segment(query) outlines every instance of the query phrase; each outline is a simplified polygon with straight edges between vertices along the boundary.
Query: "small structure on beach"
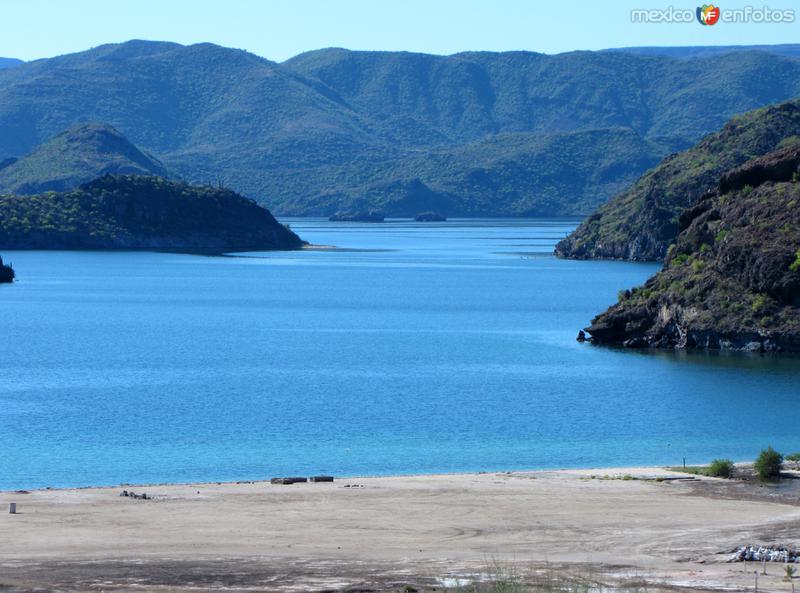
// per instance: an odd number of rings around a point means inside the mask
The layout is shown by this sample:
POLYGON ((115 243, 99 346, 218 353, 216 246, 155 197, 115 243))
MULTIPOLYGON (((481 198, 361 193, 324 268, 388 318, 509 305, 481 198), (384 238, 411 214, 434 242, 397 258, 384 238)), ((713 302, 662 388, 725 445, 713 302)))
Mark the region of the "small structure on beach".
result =
POLYGON ((309 481, 306 477, 275 477, 270 480, 270 484, 279 484, 288 485, 296 483, 305 483, 309 481))
POLYGON ((334 476, 324 475, 315 475, 317 476, 305 477, 275 477, 270 480, 270 484, 275 484, 288 485, 298 483, 305 483, 310 482, 314 483, 327 482, 334 482, 334 476))

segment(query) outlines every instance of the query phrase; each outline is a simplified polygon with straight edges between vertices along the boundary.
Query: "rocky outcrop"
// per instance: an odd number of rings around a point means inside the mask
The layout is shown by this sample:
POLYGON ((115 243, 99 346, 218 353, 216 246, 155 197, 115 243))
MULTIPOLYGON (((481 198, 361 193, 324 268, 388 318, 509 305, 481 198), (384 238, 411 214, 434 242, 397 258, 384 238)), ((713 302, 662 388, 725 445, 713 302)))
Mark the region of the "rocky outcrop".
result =
POLYGON ((67 249, 226 250, 296 249, 302 247, 303 241, 287 227, 276 221, 269 211, 250 200, 224 188, 190 185, 154 177, 130 176, 105 176, 69 192, 44 194, 33 196, 0 196, 0 247, 7 249, 67 249))
MULTIPOLYGON (((678 220, 682 211, 690 206, 706 192, 715 188, 724 173, 753 158, 800 141, 800 101, 795 100, 735 117, 718 132, 711 134, 686 151, 669 156, 656 167, 646 173, 629 189, 618 195, 585 220, 575 231, 557 245, 555 252, 560 257, 579 259, 619 259, 639 261, 663 260, 680 229, 678 220)), ((747 173, 755 176, 750 185, 758 184, 757 177, 777 172, 747 173)))
POLYGON ((4 264, 2 257, 0 257, 0 283, 9 283, 13 282, 16 276, 15 272, 12 266, 4 264))
POLYGON ((800 146, 782 149, 751 161, 723 175, 715 189, 707 193, 681 215, 678 221, 680 231, 674 245, 670 248, 663 270, 647 281, 644 286, 622 293, 618 303, 594 319, 587 331, 594 343, 620 345, 630 347, 687 348, 754 351, 800 351, 800 176, 800 146))

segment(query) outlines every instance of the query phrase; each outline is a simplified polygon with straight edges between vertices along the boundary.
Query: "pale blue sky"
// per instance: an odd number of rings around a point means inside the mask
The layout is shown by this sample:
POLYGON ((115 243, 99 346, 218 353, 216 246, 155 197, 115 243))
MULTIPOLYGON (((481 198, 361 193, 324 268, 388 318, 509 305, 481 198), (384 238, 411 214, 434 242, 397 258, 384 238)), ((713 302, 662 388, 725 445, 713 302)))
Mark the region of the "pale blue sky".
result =
POLYGON ((798 9, 798 17, 793 24, 741 24, 719 23, 712 27, 693 23, 669 24, 632 24, 630 16, 631 8, 686 8, 694 10, 698 1, 668 0, 653 3, 633 0, 571 2, 523 0, 283 0, 0 0, 0 56, 29 60, 82 50, 105 43, 123 41, 133 38, 174 41, 185 44, 205 41, 243 49, 279 62, 307 50, 333 46, 373 50, 402 50, 446 54, 469 50, 526 50, 554 53, 573 50, 642 45, 726 45, 800 42, 800 4, 788 1, 722 3, 722 9, 746 6, 798 9))

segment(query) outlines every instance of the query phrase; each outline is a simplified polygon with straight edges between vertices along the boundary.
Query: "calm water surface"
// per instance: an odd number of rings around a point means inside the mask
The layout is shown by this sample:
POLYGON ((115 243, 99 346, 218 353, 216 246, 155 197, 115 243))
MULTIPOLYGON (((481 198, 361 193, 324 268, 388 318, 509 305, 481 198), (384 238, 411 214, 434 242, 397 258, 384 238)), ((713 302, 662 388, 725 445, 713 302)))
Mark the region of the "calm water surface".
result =
POLYGON ((718 456, 747 460, 769 443, 786 452, 800 450, 797 411, 800 400, 800 359, 783 357, 650 354, 598 348, 575 342, 576 331, 614 300, 619 289, 642 283, 658 266, 613 262, 558 261, 549 255, 555 242, 574 227, 572 220, 454 221, 442 224, 391 223, 376 225, 294 220, 291 225, 308 241, 347 249, 213 257, 156 253, 4 252, 18 270, 19 283, 0 287, 0 488, 263 478, 283 474, 385 474, 665 463, 702 462, 718 456))

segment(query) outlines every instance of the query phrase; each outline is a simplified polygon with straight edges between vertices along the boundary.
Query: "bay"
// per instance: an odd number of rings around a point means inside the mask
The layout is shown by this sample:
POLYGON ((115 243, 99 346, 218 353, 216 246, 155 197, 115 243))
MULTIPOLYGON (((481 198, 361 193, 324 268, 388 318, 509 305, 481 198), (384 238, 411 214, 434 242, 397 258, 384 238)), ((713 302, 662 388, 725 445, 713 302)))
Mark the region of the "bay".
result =
POLYGON ((551 256, 554 244, 576 226, 575 220, 457 220, 439 224, 392 221, 382 224, 336 223, 312 219, 286 220, 305 240, 332 248, 219 256, 134 252, 3 252, 18 270, 18 283, 0 286, 0 489, 143 483, 244 480, 291 474, 365 475, 587 467, 706 462, 715 457, 749 460, 769 444, 785 452, 800 450, 796 418, 800 359, 789 356, 653 353, 601 348, 575 342, 576 332, 616 299, 618 290, 640 284, 660 267, 655 264, 559 260, 551 256))

